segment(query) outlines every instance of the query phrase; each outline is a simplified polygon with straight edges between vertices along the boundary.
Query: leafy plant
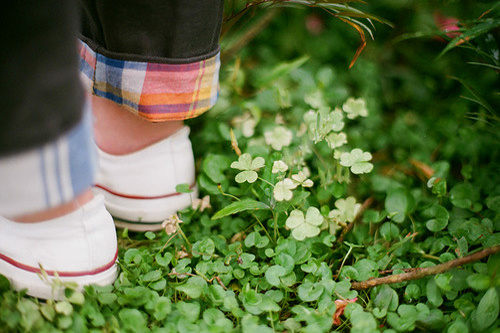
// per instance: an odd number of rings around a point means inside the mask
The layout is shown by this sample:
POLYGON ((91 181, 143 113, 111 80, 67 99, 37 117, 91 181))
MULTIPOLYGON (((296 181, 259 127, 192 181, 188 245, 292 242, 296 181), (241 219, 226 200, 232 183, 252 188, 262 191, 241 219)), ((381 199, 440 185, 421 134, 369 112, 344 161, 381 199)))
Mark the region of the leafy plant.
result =
MULTIPOLYGON (((94 332, 277 332, 406 332, 410 331, 495 332, 499 325, 500 209, 498 143, 492 135, 464 116, 470 106, 445 85, 446 70, 463 60, 455 59, 451 50, 433 64, 426 59, 436 59, 435 45, 417 45, 419 50, 405 43, 392 44, 379 37, 373 44, 373 52, 359 59, 357 65, 348 71, 330 66, 337 52, 349 59, 350 49, 342 43, 347 32, 337 26, 325 27, 325 33, 314 38, 296 34, 300 47, 310 51, 307 57, 290 50, 289 29, 300 27, 315 11, 291 11, 274 17, 273 28, 258 35, 233 63, 226 63, 222 70, 220 99, 213 111, 191 123, 201 198, 164 223, 164 231, 135 234, 124 231, 119 233, 119 277, 111 287, 88 286, 81 292, 68 284, 64 300, 43 302, 11 289, 8 281, 0 275, 0 331, 15 332, 89 331, 94 332), (397 54, 398 61, 377 58, 378 47, 391 56, 397 54), (401 80, 398 85, 388 84, 390 74, 401 80), (435 84, 447 94, 430 89, 435 84), (420 58, 425 58, 425 66, 420 67, 420 58)), ((412 23, 412 17, 433 18, 433 9, 420 2, 381 1, 373 6, 383 6, 391 20, 412 23)), ((483 86, 485 78, 476 77, 473 84, 483 86)), ((190 190, 185 186, 179 186, 178 191, 190 190)))

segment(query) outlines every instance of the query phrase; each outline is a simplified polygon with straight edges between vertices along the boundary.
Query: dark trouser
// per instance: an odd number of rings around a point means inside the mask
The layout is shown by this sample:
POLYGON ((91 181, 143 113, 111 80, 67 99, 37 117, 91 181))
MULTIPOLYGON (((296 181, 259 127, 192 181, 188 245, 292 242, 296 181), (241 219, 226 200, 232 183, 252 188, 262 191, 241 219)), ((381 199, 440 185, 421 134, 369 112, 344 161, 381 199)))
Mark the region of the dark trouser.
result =
MULTIPOLYGON (((0 157, 33 148, 54 140, 74 127, 81 118, 84 96, 78 73, 77 43, 78 27, 78 4, 68 0, 47 0, 39 1, 28 0, 24 1, 12 1, 2 9, 1 22, 0 81, 3 104, 0 110, 0 157)), ((89 63, 109 73, 111 62, 113 68, 146 64, 143 74, 157 81, 168 80, 170 76, 166 75, 162 78, 158 73, 177 73, 181 70, 187 71, 185 64, 203 65, 218 53, 218 45, 222 14, 222 1, 178 0, 174 1, 162 0, 147 1, 135 0, 113 0, 109 1, 82 1, 81 16, 81 39, 94 53, 98 60, 89 63), (169 64, 157 68, 150 64, 169 64)), ((154 114, 147 119, 155 121, 194 117, 207 109, 214 103, 214 91, 206 92, 201 81, 193 82, 193 88, 171 106, 163 101, 158 105, 154 104, 163 97, 157 96, 158 86, 151 88, 152 81, 145 80, 142 87, 134 87, 122 94, 115 91, 130 86, 131 76, 123 75, 118 88, 106 80, 114 80, 114 73, 90 87, 91 93, 113 100, 144 116, 154 114), (187 101, 203 93, 210 95, 205 100, 187 101), (132 98, 126 97, 135 93, 140 95, 132 98), (99 88, 111 86, 108 90, 99 88), (157 114, 163 115, 155 120, 157 114), (133 91, 140 88, 140 93, 133 91)), ((217 78, 218 67, 214 65, 210 76, 205 81, 211 81, 212 87, 217 78)), ((94 68, 91 79, 103 74, 94 68)))

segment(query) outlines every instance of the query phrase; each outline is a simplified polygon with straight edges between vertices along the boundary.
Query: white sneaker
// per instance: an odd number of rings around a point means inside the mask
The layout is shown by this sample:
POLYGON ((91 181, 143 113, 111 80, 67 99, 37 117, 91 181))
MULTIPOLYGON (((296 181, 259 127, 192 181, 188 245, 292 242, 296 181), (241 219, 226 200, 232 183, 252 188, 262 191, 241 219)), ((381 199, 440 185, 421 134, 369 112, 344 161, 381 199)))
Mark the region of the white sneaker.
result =
POLYGON ((177 212, 189 206, 193 199, 197 197, 197 190, 195 182, 195 171, 194 160, 191 143, 189 139, 189 127, 184 127, 171 136, 163 140, 134 153, 123 155, 109 155, 98 148, 98 160, 99 168, 94 193, 104 194, 106 207, 114 218, 116 226, 136 231, 159 230, 163 221, 177 212), (189 184, 193 193, 177 193, 176 186, 180 184, 189 184))
POLYGON ((48 299, 52 298, 59 299, 63 298, 63 288, 53 290, 50 283, 41 279, 39 275, 43 269, 51 281, 58 279, 62 282, 76 282, 80 287, 91 284, 106 285, 113 283, 117 275, 116 261, 117 257, 117 244, 116 233, 111 216, 105 209, 103 197, 98 196, 77 210, 61 217, 36 223, 17 223, 0 216, 0 273, 8 278, 15 289, 28 289, 27 294, 36 297, 48 299))

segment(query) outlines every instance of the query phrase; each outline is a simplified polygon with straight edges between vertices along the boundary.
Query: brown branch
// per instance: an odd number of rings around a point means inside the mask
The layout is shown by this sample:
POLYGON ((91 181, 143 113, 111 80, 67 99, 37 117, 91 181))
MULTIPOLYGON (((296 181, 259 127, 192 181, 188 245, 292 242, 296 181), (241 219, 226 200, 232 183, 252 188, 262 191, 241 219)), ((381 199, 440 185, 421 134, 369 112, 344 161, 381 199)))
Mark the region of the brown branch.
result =
POLYGON ((431 275, 435 275, 449 270, 456 267, 473 262, 477 261, 483 258, 496 253, 500 251, 500 245, 487 248, 473 254, 460 258, 449 261, 448 262, 431 267, 423 268, 416 268, 409 272, 378 278, 360 282, 352 282, 351 288, 355 290, 361 290, 384 284, 390 284, 419 279, 431 275))
POLYGON ((356 216, 352 222, 348 224, 347 225, 342 231, 341 234, 338 239, 337 243, 342 243, 344 240, 346 234, 352 230, 354 226, 359 220, 366 209, 373 203, 374 199, 373 197, 369 197, 364 201, 359 210, 356 216))

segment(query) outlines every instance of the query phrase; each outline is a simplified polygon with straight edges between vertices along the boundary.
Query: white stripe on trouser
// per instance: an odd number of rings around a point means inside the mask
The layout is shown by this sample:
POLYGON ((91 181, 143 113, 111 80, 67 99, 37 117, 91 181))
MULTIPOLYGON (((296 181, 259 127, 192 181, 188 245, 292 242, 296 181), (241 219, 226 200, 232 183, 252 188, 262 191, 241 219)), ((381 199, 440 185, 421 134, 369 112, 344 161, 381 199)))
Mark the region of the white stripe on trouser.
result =
POLYGON ((78 125, 73 128, 70 132, 54 141, 35 149, 6 157, 0 159, 0 215, 7 218, 39 211, 62 204, 71 200, 80 193, 74 192, 92 186, 93 175, 95 168, 93 164, 95 157, 89 149, 76 149, 92 146, 91 117, 87 114, 78 125), (87 163, 75 166, 71 158, 86 161, 87 163), (78 184, 77 190, 74 185, 78 184), (71 168, 78 168, 76 171, 71 168))

